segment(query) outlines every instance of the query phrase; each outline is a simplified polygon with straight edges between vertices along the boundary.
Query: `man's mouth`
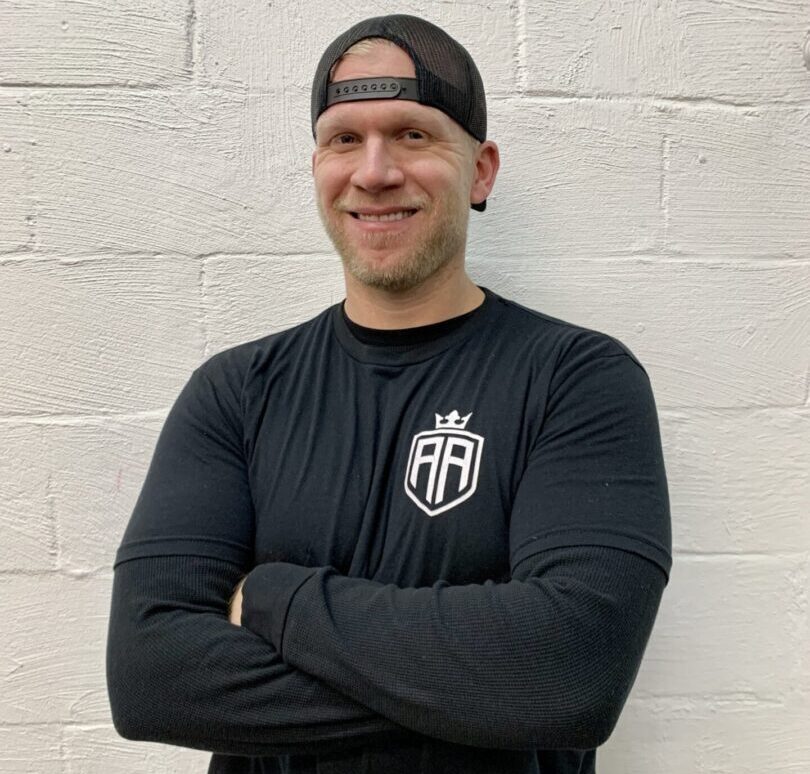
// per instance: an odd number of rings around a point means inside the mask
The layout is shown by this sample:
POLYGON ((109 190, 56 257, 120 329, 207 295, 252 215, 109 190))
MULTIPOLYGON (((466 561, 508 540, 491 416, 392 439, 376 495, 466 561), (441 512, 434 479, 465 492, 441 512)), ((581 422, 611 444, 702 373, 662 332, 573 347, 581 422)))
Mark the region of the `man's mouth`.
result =
POLYGON ((377 215, 355 212, 350 213, 353 217, 362 221, 396 221, 405 219, 412 216, 418 211, 413 209, 409 209, 377 215))

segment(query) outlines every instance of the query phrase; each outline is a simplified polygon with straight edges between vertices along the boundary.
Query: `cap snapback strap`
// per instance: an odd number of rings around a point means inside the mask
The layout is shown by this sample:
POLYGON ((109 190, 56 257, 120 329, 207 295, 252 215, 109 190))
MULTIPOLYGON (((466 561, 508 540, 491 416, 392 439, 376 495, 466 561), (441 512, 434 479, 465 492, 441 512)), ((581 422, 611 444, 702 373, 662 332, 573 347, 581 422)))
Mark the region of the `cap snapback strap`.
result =
POLYGON ((419 101, 417 80, 412 78, 379 77, 337 81, 328 85, 326 103, 327 107, 335 103, 368 99, 397 98, 419 101))

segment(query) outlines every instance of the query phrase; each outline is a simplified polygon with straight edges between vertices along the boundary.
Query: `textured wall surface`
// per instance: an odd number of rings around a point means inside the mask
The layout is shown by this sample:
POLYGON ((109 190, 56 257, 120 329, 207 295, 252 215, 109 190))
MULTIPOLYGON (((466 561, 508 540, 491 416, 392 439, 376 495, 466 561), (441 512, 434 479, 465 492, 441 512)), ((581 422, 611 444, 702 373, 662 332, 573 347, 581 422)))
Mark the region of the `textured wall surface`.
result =
MULTIPOLYGON (((486 214, 473 213, 467 264, 476 282, 549 314, 609 333, 626 342, 649 370, 659 410, 672 505, 675 556, 672 576, 641 671, 618 727, 597 757, 601 774, 804 774, 810 770, 810 393, 810 0, 542 0, 457 0, 453 2, 402 2, 397 8, 441 23, 475 54, 489 94, 491 137, 501 144, 502 170, 486 214)), ((309 82, 322 48, 350 23, 393 7, 380 1, 0 0, 0 581, 4 623, 0 647, 0 771, 18 774, 203 772, 207 753, 122 740, 112 728, 103 674, 113 554, 136 499, 165 413, 194 366, 222 348, 299 323, 342 298, 342 273, 315 214, 310 178, 309 82)))

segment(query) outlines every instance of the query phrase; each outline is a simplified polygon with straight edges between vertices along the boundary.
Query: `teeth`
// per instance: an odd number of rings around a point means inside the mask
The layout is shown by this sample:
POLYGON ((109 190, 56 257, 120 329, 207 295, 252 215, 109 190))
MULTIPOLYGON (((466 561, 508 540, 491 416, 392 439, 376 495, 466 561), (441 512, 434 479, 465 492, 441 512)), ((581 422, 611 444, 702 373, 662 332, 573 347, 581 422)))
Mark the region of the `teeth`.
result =
POLYGON ((414 211, 401 211, 382 215, 371 215, 359 213, 356 214, 357 218, 364 221, 396 221, 401 220, 414 214, 414 211))

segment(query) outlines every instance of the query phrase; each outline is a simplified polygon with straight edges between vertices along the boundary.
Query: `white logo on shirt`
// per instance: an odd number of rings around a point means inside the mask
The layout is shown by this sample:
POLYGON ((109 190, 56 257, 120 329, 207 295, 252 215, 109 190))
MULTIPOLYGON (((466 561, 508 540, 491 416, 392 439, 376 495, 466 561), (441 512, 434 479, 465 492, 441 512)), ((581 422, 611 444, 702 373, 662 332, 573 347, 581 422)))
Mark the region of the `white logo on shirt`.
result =
POLYGON ((473 413, 462 417, 454 410, 445 417, 435 413, 435 429, 417 433, 412 441, 405 478, 405 492, 428 516, 434 516, 450 509, 469 498, 476 491, 484 438, 464 429, 473 413))

